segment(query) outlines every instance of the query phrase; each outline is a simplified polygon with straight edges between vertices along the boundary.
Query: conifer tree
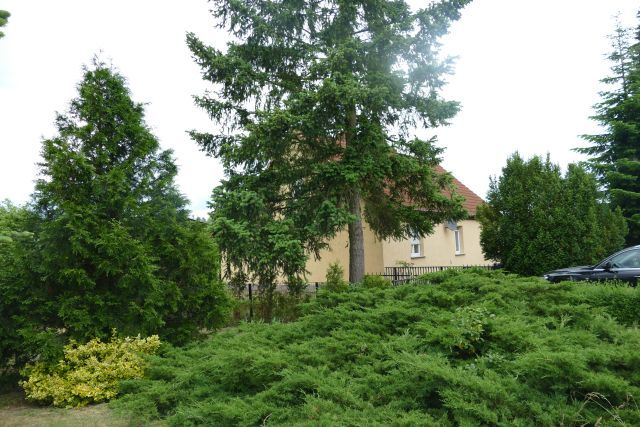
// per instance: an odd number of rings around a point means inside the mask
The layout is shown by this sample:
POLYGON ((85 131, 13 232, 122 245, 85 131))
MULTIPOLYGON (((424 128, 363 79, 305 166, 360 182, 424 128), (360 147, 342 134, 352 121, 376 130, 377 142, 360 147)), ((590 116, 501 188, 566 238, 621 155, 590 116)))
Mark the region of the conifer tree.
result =
POLYGON ((612 66, 612 76, 601 80, 613 89, 600 93, 602 100, 595 107, 596 113, 592 118, 604 127, 605 132, 601 134, 583 136, 592 145, 576 150, 590 156, 588 165, 598 175, 600 182, 606 191, 607 197, 613 207, 619 207, 628 223, 629 231, 626 244, 640 244, 640 33, 636 33, 635 38, 631 37, 631 31, 618 25, 612 38, 613 44, 613 51, 609 56, 612 66))
POLYGON ((215 191, 212 202, 214 225, 224 255, 238 270, 249 271, 262 282, 272 282, 279 273, 291 277, 304 271, 305 253, 317 254, 328 238, 346 227, 349 235, 349 279, 353 282, 363 279, 364 268, 363 220, 380 238, 407 237, 413 230, 427 235, 438 222, 463 216, 459 197, 449 196, 450 176, 434 173, 440 151, 431 140, 422 140, 409 136, 415 126, 434 127, 445 124, 457 111, 457 103, 444 101, 439 94, 449 64, 438 59, 438 41, 469 0, 441 0, 413 12, 405 1, 374 0, 213 0, 213 13, 220 27, 228 30, 233 39, 224 52, 204 44, 193 34, 187 35, 188 44, 206 79, 215 89, 196 100, 221 127, 219 133, 192 132, 192 137, 206 152, 222 159, 227 177, 215 191))
POLYGON ((0 379, 0 389, 4 384, 4 380, 15 380, 11 374, 18 374, 11 368, 19 367, 28 359, 29 347, 37 343, 39 353, 43 359, 48 357, 47 340, 43 334, 39 334, 44 328, 37 327, 43 319, 47 317, 45 293, 37 287, 39 279, 34 273, 33 265, 34 239, 32 234, 34 215, 27 207, 19 207, 5 201, 0 203, 0 369, 3 373, 0 379))
POLYGON ((516 152, 507 162, 500 177, 491 180, 486 203, 478 208, 477 217, 482 226, 481 245, 486 258, 497 260, 509 271, 526 275, 539 275, 546 271, 573 265, 592 264, 622 247, 627 230, 625 222, 619 209, 613 210, 601 202, 595 177, 578 165, 570 165, 566 174, 562 176, 559 167, 551 162, 549 158, 543 159, 536 156, 526 161, 516 152))
POLYGON ((58 135, 43 141, 41 177, 37 182, 33 203, 41 221, 36 237, 39 247, 39 269, 49 300, 52 320, 45 326, 63 328, 72 337, 83 339, 108 336, 114 327, 124 334, 158 334, 174 342, 183 342, 204 327, 214 327, 223 320, 227 302, 223 288, 216 280, 216 251, 204 225, 189 219, 184 197, 179 194, 174 182, 177 170, 170 151, 160 151, 158 141, 145 124, 143 106, 132 101, 123 77, 106 64, 94 60, 93 68, 86 69, 68 113, 59 115, 56 120, 58 135))
MULTIPOLYGON (((10 13, 4 10, 0 10, 0 28, 6 25, 10 16, 10 13)), ((0 33, 0 39, 4 37, 5 35, 1 30, 0 33)))

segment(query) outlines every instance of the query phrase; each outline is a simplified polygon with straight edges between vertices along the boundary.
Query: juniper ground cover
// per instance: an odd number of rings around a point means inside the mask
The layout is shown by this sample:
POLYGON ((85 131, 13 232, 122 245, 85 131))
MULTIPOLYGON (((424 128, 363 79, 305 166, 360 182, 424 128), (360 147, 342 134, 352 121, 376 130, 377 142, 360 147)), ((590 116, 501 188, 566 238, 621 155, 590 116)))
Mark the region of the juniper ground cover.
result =
POLYGON ((550 284, 536 278, 523 278, 498 272, 446 272, 429 276, 430 285, 351 289, 347 292, 321 293, 318 298, 302 307, 302 315, 295 323, 244 323, 184 349, 167 347, 152 359, 146 379, 127 382, 122 385, 123 397, 111 405, 146 420, 163 419, 170 425, 493 425, 640 425, 640 331, 638 327, 640 291, 629 287, 578 283, 550 284))

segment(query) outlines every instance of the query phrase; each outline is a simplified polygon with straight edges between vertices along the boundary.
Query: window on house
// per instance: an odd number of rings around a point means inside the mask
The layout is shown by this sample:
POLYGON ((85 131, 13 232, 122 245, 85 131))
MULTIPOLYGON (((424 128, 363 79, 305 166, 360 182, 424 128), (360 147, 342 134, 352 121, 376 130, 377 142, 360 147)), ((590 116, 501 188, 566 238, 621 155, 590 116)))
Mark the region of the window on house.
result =
POLYGON ((461 228, 458 228, 454 230, 455 251, 455 255, 460 255, 464 253, 463 251, 462 232, 461 228))
POLYGON ((422 239, 420 235, 416 232, 414 230, 411 235, 410 242, 411 240, 411 257, 421 257, 422 255, 422 239))

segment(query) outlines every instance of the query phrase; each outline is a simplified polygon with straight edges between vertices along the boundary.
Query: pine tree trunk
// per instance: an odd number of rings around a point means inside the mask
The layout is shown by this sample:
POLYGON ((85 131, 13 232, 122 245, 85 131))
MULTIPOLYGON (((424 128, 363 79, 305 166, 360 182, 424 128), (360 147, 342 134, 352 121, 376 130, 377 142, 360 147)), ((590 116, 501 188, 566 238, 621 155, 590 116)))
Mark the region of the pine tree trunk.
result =
POLYGON ((359 190, 354 190, 350 202, 350 212, 355 216, 355 220, 348 225, 349 243, 349 282, 354 283, 361 281, 365 273, 364 240, 361 207, 361 199, 359 190))

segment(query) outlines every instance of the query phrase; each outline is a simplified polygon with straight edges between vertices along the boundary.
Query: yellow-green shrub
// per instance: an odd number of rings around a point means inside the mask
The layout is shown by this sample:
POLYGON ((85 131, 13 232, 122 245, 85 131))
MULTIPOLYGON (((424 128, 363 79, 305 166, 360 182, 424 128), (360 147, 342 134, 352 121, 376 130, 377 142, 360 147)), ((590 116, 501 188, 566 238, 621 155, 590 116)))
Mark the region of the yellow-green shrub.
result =
POLYGON ((156 352, 160 344, 159 336, 155 335, 145 338, 112 338, 110 342, 101 342, 98 338, 81 345, 74 342, 64 347, 64 359, 59 361, 52 369, 43 363, 27 366, 23 372, 28 375, 28 379, 20 383, 25 391, 27 399, 60 407, 84 406, 89 403, 105 401, 117 396, 119 381, 126 379, 142 378, 145 364, 142 354, 152 354, 156 352))

